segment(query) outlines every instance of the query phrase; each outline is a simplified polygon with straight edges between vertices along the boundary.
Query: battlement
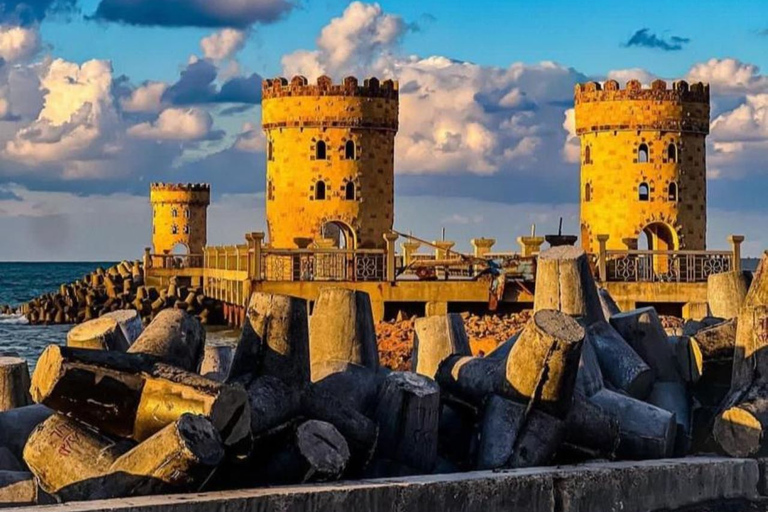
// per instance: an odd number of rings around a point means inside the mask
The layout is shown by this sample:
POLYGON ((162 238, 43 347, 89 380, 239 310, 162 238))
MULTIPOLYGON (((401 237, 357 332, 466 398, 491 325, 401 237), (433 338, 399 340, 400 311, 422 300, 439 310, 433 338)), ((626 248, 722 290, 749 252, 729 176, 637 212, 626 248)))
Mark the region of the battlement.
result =
POLYGON ((677 81, 670 84, 662 80, 656 80, 652 82, 650 88, 644 88, 639 80, 629 80, 623 90, 616 80, 608 80, 602 85, 597 82, 590 82, 576 85, 574 97, 576 104, 591 102, 637 100, 658 101, 667 101, 687 103, 700 103, 709 104, 710 98, 710 91, 709 84, 699 82, 690 84, 683 80, 677 81))
POLYGON ((158 191, 181 192, 210 192, 211 188, 210 184, 204 183, 163 183, 158 182, 150 184, 150 188, 152 192, 158 191))
POLYGON ((309 84, 306 77, 297 75, 289 81, 283 77, 279 77, 272 79, 267 79, 262 82, 262 93, 263 99, 304 96, 337 96, 375 98, 379 98, 395 100, 399 99, 399 86, 397 81, 391 80, 380 81, 377 77, 365 78, 362 87, 356 77, 348 76, 339 84, 334 84, 332 79, 325 75, 318 78, 315 84, 309 84))

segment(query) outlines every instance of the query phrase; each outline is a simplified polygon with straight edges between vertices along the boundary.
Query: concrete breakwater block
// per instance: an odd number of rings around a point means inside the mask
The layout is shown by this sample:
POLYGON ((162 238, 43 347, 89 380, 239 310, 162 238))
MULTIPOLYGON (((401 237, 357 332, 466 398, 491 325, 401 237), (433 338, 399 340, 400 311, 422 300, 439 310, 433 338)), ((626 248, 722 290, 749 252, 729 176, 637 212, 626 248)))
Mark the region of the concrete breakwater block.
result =
POLYGON ((105 510, 116 512, 205 512, 213 510, 279 510, 289 512, 332 512, 365 510, 371 512, 423 512, 429 510, 444 512, 580 512, 588 511, 615 512, 643 512, 678 508, 721 500, 753 500, 759 498, 760 473, 758 460, 702 457, 638 462, 599 463, 553 468, 538 468, 374 480, 323 485, 280 487, 187 495, 158 496, 76 503, 40 508, 41 512, 93 512, 105 510))

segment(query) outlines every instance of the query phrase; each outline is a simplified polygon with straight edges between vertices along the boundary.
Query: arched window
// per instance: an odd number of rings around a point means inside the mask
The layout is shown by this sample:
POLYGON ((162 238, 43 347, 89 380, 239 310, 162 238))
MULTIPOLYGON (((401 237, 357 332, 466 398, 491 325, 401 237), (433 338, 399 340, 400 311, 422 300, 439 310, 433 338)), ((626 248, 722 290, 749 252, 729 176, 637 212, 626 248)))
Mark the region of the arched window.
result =
POLYGON ((177 218, 178 216, 178 210, 174 208, 173 210, 172 208, 171 214, 172 218, 177 218))
POLYGON ((591 146, 587 145, 585 149, 585 164, 590 164, 592 163, 591 154, 591 146))
POLYGON ((327 144, 323 141, 318 141, 316 144, 316 154, 315 156, 316 160, 327 160, 327 144))
POLYGON ((348 200, 356 200, 356 187, 354 182, 351 181, 346 183, 345 188, 345 199, 348 200))
POLYGON ((677 147, 674 143, 670 143, 667 150, 667 158, 670 163, 676 163, 678 159, 677 152, 677 147))
POLYGON ((326 186, 325 182, 321 181, 318 181, 315 186, 315 199, 318 200, 325 200, 326 198, 326 186))
POLYGON ((638 193, 640 202, 641 201, 649 201, 650 194, 650 190, 648 184, 646 183, 641 183, 638 188, 638 193))
POLYGON ((185 225, 184 228, 184 234, 188 234, 187 235, 190 233, 190 229, 189 225, 185 225))
POLYGON ((185 208, 185 218, 189 219, 191 215, 190 210, 189 208, 185 208))
POLYGON ((637 155, 637 159, 638 163, 645 163, 649 162, 649 148, 647 144, 644 143, 639 146, 637 155))
POLYGON ((171 230, 172 234, 176 235, 177 233, 178 235, 178 228, 176 224, 172 225, 171 230))
POLYGON ((668 191, 668 200, 671 201, 677 202, 678 200, 678 188, 677 183, 673 182, 669 184, 668 191))
POLYGON ((590 183, 587 183, 585 186, 584 197, 585 195, 585 201, 588 202, 592 200, 592 187, 590 183))
POLYGON ((268 140, 267 152, 267 156, 269 161, 273 161, 274 159, 273 148, 273 144, 272 140, 268 140))
POLYGON ((345 143, 345 158, 349 160, 355 160, 356 158, 356 146, 354 142, 355 141, 350 140, 345 143))

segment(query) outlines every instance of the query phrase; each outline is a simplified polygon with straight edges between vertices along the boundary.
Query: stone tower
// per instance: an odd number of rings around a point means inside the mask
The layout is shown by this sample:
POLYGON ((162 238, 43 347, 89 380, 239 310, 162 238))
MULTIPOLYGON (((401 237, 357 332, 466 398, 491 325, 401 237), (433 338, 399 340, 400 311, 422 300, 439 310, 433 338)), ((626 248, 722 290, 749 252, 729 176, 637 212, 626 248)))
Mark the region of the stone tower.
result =
POLYGON ((194 254, 201 255, 207 242, 207 208, 210 203, 210 184, 177 184, 153 183, 151 187, 150 198, 153 210, 153 254, 194 254))
POLYGON ((289 82, 284 78, 265 80, 262 85, 263 101, 262 121, 267 140, 266 216, 270 246, 274 248, 298 248, 313 244, 322 247, 365 248, 382 248, 386 244, 383 236, 393 227, 394 205, 394 146, 398 123, 399 92, 397 81, 369 78, 361 86, 355 77, 346 77, 341 84, 333 84, 329 76, 320 77, 315 85, 309 85, 304 77, 296 76, 289 82))
POLYGON ((669 86, 662 80, 654 81, 649 89, 642 87, 639 81, 630 80, 622 90, 617 81, 609 80, 602 86, 594 82, 577 85, 575 89, 576 134, 581 138, 581 238, 584 249, 589 252, 598 252, 598 235, 608 235, 607 249, 702 250, 706 249, 707 199, 705 140, 709 130, 709 86, 701 83, 689 84, 681 80, 669 86))

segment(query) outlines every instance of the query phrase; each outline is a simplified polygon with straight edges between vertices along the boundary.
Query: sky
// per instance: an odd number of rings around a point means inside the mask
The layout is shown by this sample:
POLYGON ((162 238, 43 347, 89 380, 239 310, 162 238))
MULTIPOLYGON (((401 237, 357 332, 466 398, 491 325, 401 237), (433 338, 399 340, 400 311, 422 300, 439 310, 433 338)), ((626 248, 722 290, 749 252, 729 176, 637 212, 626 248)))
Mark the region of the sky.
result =
POLYGON ((729 233, 746 234, 745 254, 758 256, 768 244, 768 76, 768 2, 761 0, 646 1, 641 4, 596 0, 587 4, 562 0, 447 2, 443 0, 360 2, 326 0, 0 0, 0 261, 135 259, 152 240, 148 187, 152 181, 211 182, 214 200, 209 212, 209 244, 242 243, 244 232, 264 230, 265 140, 260 128, 260 81, 266 77, 302 74, 313 80, 320 75, 395 78, 401 85, 401 126, 396 142, 396 228, 429 239, 439 238, 442 229, 463 250, 475 236, 497 238, 496 250, 515 250, 517 237, 536 227, 538 233, 554 232, 562 216, 567 231, 578 232, 578 141, 573 134, 573 85, 582 81, 637 78, 646 84, 657 78, 709 81, 712 92, 712 127, 707 146, 709 186, 709 247, 726 248, 729 233))

